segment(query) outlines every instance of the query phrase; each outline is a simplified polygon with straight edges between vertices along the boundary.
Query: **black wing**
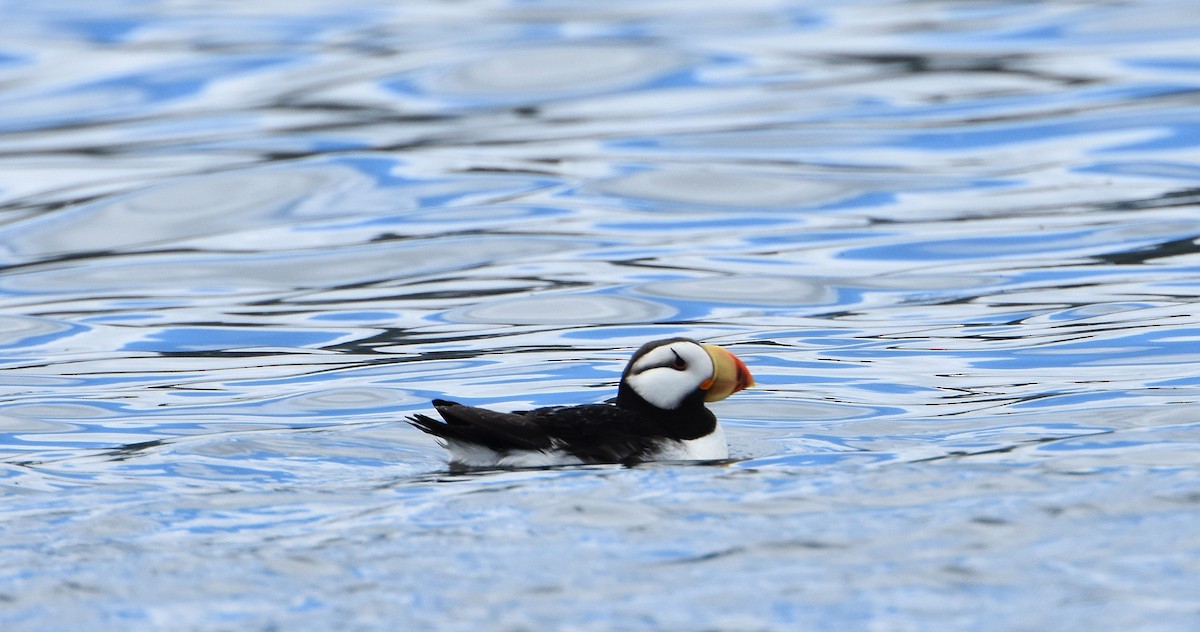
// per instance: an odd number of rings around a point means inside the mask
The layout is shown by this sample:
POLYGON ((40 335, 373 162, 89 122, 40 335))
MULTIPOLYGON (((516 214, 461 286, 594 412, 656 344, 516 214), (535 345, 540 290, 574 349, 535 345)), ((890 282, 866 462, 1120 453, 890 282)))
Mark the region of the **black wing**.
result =
POLYGON ((502 413, 442 400, 433 400, 434 407, 444 419, 444 423, 424 415, 410 416, 410 423, 422 430, 437 437, 482 445, 495 451, 563 449, 588 463, 637 462, 654 450, 656 429, 653 422, 633 412, 608 404, 542 408, 520 413, 502 413))
POLYGON ((585 462, 598 463, 633 462, 643 460, 655 450, 665 437, 661 427, 652 419, 632 411, 609 404, 593 404, 577 406, 543 408, 528 412, 529 417, 551 436, 559 441, 561 446, 585 462))

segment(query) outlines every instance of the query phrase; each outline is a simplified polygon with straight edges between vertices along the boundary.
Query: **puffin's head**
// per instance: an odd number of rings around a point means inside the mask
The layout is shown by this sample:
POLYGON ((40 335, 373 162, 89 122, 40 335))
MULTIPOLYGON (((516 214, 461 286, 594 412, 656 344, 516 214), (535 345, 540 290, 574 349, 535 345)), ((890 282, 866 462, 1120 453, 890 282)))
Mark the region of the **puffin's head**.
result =
POLYGON ((648 342, 636 352, 625 369, 621 386, 629 388, 651 405, 666 410, 678 409, 689 397, 701 392, 705 402, 714 402, 753 385, 753 378, 745 365, 733 354, 720 347, 704 344, 685 338, 673 338, 648 342))

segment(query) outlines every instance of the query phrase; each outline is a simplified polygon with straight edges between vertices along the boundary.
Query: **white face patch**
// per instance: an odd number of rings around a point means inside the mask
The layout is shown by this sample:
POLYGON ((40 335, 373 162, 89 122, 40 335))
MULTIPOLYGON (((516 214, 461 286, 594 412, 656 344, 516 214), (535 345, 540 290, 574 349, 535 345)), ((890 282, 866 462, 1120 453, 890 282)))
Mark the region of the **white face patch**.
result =
POLYGON ((714 366, 711 357, 699 344, 687 341, 677 341, 651 350, 633 363, 625 382, 640 396, 655 407, 669 410, 678 408, 686 397, 692 393, 705 381, 713 376, 714 366))

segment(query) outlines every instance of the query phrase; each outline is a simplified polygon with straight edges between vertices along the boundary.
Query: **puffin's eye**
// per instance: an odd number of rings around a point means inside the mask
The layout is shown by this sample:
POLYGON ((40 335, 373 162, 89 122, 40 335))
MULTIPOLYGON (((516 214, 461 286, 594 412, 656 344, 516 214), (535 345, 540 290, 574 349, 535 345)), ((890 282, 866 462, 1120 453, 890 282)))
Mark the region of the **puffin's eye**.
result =
POLYGON ((684 370, 687 368, 687 364, 679 354, 673 350, 672 351, 675 356, 675 359, 671 367, 678 370, 684 370))

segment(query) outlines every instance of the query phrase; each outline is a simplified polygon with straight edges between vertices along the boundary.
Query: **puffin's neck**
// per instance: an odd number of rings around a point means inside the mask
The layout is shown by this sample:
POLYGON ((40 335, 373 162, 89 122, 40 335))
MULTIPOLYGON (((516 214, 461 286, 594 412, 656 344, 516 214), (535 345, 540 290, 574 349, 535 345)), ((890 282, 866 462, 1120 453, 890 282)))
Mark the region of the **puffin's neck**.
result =
POLYGON ((697 391, 684 400, 678 408, 669 410, 656 407, 645 400, 631 387, 622 382, 618 390, 616 405, 621 408, 635 412, 657 423, 663 432, 674 439, 687 440, 696 439, 710 434, 717 428, 717 420, 714 414, 705 407, 702 392, 697 391))

